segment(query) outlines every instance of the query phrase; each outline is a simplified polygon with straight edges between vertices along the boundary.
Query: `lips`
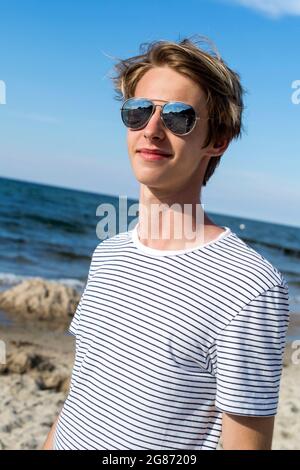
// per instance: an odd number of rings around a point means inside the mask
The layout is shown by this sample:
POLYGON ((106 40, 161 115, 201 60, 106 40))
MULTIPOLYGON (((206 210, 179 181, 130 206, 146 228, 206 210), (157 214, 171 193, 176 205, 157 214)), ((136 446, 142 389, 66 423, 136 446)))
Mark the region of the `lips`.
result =
POLYGON ((140 149, 138 149, 137 152, 142 154, 145 155, 154 156, 167 157, 171 157, 172 155, 172 154, 160 149, 142 148, 140 149))
POLYGON ((144 161, 151 162, 162 162, 168 160, 166 159, 170 159, 171 155, 159 153, 158 152, 154 153, 149 151, 146 152, 142 150, 138 152, 138 154, 144 161))

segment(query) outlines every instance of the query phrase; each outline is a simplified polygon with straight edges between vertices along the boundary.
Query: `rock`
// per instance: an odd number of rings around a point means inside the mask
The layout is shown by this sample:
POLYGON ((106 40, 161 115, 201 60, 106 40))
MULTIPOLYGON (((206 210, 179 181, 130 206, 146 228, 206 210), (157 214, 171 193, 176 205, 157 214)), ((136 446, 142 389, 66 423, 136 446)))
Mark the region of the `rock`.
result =
POLYGON ((63 383, 66 379, 66 375, 58 371, 58 372, 46 374, 39 375, 36 380, 37 387, 41 390, 49 390, 51 389, 57 391, 61 391, 61 388, 63 383))
POLYGON ((45 280, 41 278, 33 278, 24 281, 8 290, 0 293, 0 308, 9 313, 14 314, 23 319, 44 320, 57 320, 69 322, 75 311, 80 299, 80 294, 73 288, 57 282, 45 280))
MULTIPOLYGON (((51 390, 57 392, 68 392, 70 380, 70 372, 69 368, 61 364, 56 367, 53 363, 53 359, 43 355, 34 353, 33 351, 15 351, 8 356, 7 362, 4 366, 0 367, 0 374, 4 375, 15 374, 16 377, 31 377, 33 380, 35 390, 51 390)), ((23 382, 21 380, 16 382, 16 387, 22 387, 23 382)))
POLYGON ((70 383, 70 372, 63 370, 59 370, 53 373, 49 373, 41 374, 36 377, 36 385, 39 390, 53 390, 56 392, 64 392, 64 393, 68 392, 70 383))
POLYGON ((23 374, 31 371, 35 369, 40 372, 45 372, 43 371, 52 372, 55 368, 54 364, 48 358, 36 353, 32 351, 26 351, 15 351, 8 355, 6 364, 0 367, 0 374, 6 374, 10 373, 23 374))
POLYGON ((7 359, 6 365, 1 368, 1 373, 12 373, 23 374, 27 372, 33 368, 36 362, 36 358, 34 354, 28 352, 20 351, 9 355, 7 359))

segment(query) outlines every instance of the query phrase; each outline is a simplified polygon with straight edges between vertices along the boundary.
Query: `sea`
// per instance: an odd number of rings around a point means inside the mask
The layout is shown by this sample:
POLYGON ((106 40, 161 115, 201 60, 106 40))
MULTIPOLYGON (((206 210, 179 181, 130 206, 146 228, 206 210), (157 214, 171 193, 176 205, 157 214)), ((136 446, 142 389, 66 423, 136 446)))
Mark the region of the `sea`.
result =
MULTIPOLYGON (((101 223, 106 215, 105 208, 114 208, 116 224, 115 234, 128 229, 138 214, 128 216, 125 210, 127 226, 124 230, 124 218, 119 220, 120 197, 105 194, 88 192, 5 178, 0 178, 0 291, 7 289, 30 277, 41 277, 62 282, 82 292, 86 281, 93 251, 102 240, 104 228, 101 223), (98 229, 100 224, 103 232, 98 229), (99 213, 99 205, 102 209, 99 213)), ((292 313, 300 314, 300 227, 267 222, 209 212, 208 216, 219 225, 228 227, 281 271, 288 283, 290 296, 290 309, 292 313)), ((125 204, 131 206, 139 201, 123 197, 123 216, 125 204)), ((0 323, 8 322, 4 312, 0 312, 0 323)), ((111 232, 107 232, 106 236, 112 236, 111 232)))

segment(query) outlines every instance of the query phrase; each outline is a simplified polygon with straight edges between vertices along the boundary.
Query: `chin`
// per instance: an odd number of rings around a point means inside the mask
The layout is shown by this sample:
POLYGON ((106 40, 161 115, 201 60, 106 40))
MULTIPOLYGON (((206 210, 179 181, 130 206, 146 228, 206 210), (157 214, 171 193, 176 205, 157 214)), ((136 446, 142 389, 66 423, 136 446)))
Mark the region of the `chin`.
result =
POLYGON ((165 186, 167 181, 166 182, 166 178, 161 175, 156 174, 156 175, 152 172, 136 171, 135 173, 134 171, 135 178, 139 183, 148 186, 165 186))

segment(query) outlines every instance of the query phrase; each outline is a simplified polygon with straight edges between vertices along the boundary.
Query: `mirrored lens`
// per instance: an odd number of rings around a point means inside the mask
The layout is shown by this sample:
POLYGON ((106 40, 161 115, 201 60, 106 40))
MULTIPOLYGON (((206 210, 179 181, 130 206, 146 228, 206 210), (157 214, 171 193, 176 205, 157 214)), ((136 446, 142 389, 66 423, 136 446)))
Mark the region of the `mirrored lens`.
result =
POLYGON ((163 110, 162 117, 165 124, 168 129, 172 132, 176 134, 182 135, 187 133, 191 131, 195 124, 196 113, 192 106, 182 103, 179 102, 175 103, 169 103, 165 105, 163 110))
POLYGON ((137 129, 145 125, 149 119, 152 113, 153 109, 153 105, 150 101, 142 99, 134 99, 134 98, 126 101, 122 107, 121 112, 121 116, 123 121, 126 126, 133 129, 137 129))

